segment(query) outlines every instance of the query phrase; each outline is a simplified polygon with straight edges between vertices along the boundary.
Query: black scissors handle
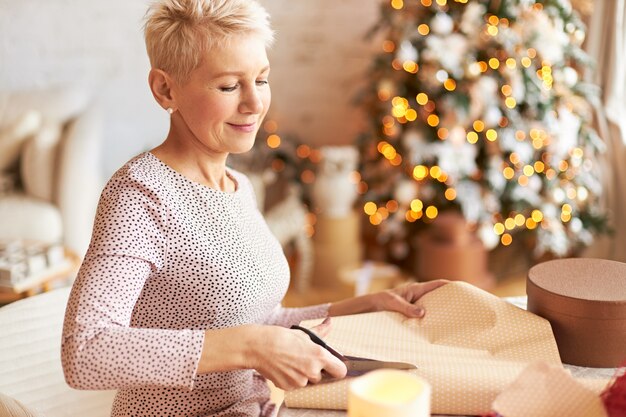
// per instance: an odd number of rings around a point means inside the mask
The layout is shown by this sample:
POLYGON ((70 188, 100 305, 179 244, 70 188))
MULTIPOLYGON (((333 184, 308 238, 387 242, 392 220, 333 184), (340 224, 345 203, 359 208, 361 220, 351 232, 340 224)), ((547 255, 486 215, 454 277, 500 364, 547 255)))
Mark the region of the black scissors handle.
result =
POLYGON ((341 354, 327 344, 318 336, 312 331, 306 328, 296 325, 292 325, 290 329, 294 329, 302 331, 308 335, 313 342, 319 345, 327 350, 336 357, 345 363, 348 359, 345 356, 341 354))

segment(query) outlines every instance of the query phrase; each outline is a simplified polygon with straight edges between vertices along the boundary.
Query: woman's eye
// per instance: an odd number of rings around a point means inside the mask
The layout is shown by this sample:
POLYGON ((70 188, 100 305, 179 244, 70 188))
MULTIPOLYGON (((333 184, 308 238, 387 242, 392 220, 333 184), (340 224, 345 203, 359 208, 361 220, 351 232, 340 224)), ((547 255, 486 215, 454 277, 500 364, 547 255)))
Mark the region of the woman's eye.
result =
POLYGON ((256 84, 260 86, 267 85, 269 84, 269 81, 267 80, 260 80, 256 81, 256 84))
POLYGON ((224 92, 230 92, 234 91, 237 87, 237 85, 233 85, 235 86, 228 86, 220 87, 220 90, 224 92))

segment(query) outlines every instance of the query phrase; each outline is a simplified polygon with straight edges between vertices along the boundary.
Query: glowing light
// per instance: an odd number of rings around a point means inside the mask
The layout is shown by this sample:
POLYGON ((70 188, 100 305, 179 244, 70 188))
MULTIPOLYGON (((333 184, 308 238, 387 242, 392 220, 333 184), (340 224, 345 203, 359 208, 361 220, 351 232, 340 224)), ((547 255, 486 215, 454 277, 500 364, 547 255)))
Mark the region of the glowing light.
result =
POLYGON ((527 51, 528 57, 533 58, 535 58, 537 53, 535 49, 533 48, 529 48, 527 51))
POLYGON ((415 199, 411 201, 410 206, 412 211, 416 212, 420 212, 423 208, 423 203, 422 201, 418 199, 415 199))
POLYGON ((512 218, 507 218, 504 223, 505 227, 507 230, 511 230, 515 228, 516 226, 515 220, 512 218))
POLYGON ((566 203, 562 207, 562 212, 564 213, 571 214, 572 212, 572 207, 571 205, 566 203))
POLYGON ((532 211, 531 216, 532 220, 537 223, 540 223, 543 219, 543 214, 540 210, 536 209, 532 211))
POLYGON ((510 234, 506 233, 501 236, 501 243, 505 246, 509 246, 512 242, 512 237, 510 234))
POLYGON ((567 170, 569 166, 568 162, 564 160, 562 160, 561 162, 560 160, 558 167, 561 172, 563 172, 567 170))
POLYGON ((518 227, 520 227, 524 225, 526 220, 525 216, 520 213, 521 214, 517 214, 514 219, 515 223, 518 227))
POLYGON ((456 88, 456 82, 452 79, 447 79, 444 83, 444 88, 449 91, 454 91, 456 88))
POLYGON ((524 166, 523 171, 524 175, 529 176, 533 175, 534 174, 534 170, 533 166, 529 165, 525 165, 527 166, 524 166))
POLYGON ((430 176, 434 179, 436 179, 440 177, 442 173, 442 171, 440 167, 436 165, 435 165, 430 168, 430 176))
POLYGON ((529 182, 529 178, 526 176, 520 176, 518 179, 518 183, 522 186, 527 186, 529 182))
POLYGON ((501 235, 503 234, 505 230, 505 226, 501 223, 495 223, 493 227, 494 233, 498 234, 496 235, 501 235))
POLYGON ((561 213, 560 219, 561 217, 562 222, 569 222, 571 219, 572 218, 571 214, 567 213, 561 213))
POLYGON ((481 132, 484 130, 485 126, 484 122, 481 120, 477 120, 473 122, 473 127, 476 132, 481 132))
POLYGON ((472 144, 475 144, 478 140, 478 134, 475 132, 472 131, 467 133, 467 141, 472 144))
POLYGON ((510 69, 515 69, 517 64, 514 58, 508 58, 506 61, 506 66, 510 69))
POLYGON ((486 136, 488 140, 493 142, 493 141, 497 140, 497 136, 498 138, 497 132, 493 129, 488 129, 486 132, 486 136))
POLYGON ((418 27, 418 33, 419 33, 424 36, 428 35, 430 33, 430 29, 428 25, 426 24, 420 24, 418 27))
POLYGON ((486 62, 482 61, 480 61, 479 63, 478 61, 479 68, 480 66, 480 71, 484 73, 485 72, 488 70, 488 64, 486 62))
POLYGON ((416 100, 418 104, 423 106, 424 105, 428 102, 428 95, 424 93, 420 93, 416 95, 416 100))
POLYGON ((411 214, 414 213, 410 210, 405 213, 405 218, 408 222, 412 223, 416 221, 417 219, 411 214))
POLYGON ((503 176, 508 180, 512 179, 514 177, 515 173, 512 167, 505 167, 503 171, 503 176))
POLYGON ((512 93, 512 87, 509 85, 506 84, 502 86, 501 89, 502 94, 506 96, 510 96, 512 93))
POLYGON ((277 131, 278 127, 278 125, 276 121, 272 120, 268 120, 264 123, 263 127, 266 133, 274 133, 277 131))
POLYGON ((537 223, 531 218, 527 218, 526 221, 526 228, 530 230, 532 230, 536 228, 537 227, 537 223))
POLYGON ((411 73, 416 73, 418 70, 418 64, 412 61, 405 61, 403 64, 403 69, 408 72, 411 73))
POLYGON ((434 219, 437 217, 438 213, 438 209, 434 206, 428 206, 425 211, 426 217, 430 219, 434 219))
POLYGON ((436 3, 441 6, 445 6, 447 4, 447 0, 436 0, 436 3))
POLYGON ((488 21, 491 25, 495 25, 494 26, 499 24, 499 18, 497 17, 498 16, 493 15, 489 16, 488 21))
POLYGON ((417 112, 413 109, 408 109, 405 114, 405 118, 409 121, 413 121, 417 119, 417 112))
POLYGON ((391 0, 391 5, 394 9, 399 10, 403 8, 404 4, 403 0, 391 0))
POLYGON ((385 40, 382 45, 383 51, 389 53, 393 52, 395 49, 395 44, 393 41, 389 40, 385 40))
POLYGON ((456 198, 457 194, 455 189, 451 188, 447 188, 444 194, 444 195, 447 200, 452 201, 456 198))
POLYGON ((427 177, 429 173, 429 172, 428 168, 426 166, 422 165, 417 165, 419 166, 414 167, 413 173, 413 177, 417 180, 421 180, 427 177))
POLYGON ((584 187, 579 185, 577 193, 578 197, 579 200, 584 201, 587 199, 589 194, 587 189, 584 187))
POLYGON ((520 162, 520 158, 518 154, 516 152, 512 152, 509 157, 509 159, 513 164, 517 164, 520 162))
POLYGON ((573 200, 576 198, 577 194, 576 189, 574 188, 569 188, 566 193, 567 197, 571 200, 573 200))
POLYGON ((517 104, 516 100, 512 97, 507 97, 505 100, 505 104, 508 108, 512 109, 516 107, 517 104))
POLYGON ((427 117, 427 122, 430 126, 435 127, 439 125, 439 118, 437 115, 433 114, 432 114, 427 117))
POLYGON ((444 70, 438 70, 435 75, 435 77, 438 81, 442 83, 446 81, 449 77, 448 73, 444 70))
POLYGON ((523 141, 526 137, 526 135, 524 131, 518 130, 517 132, 516 130, 515 136, 516 140, 521 141, 523 141))
POLYGON ((495 26, 488 25, 487 28, 487 33, 492 36, 496 36, 498 33, 498 28, 495 26))
POLYGON ((574 148, 572 151, 572 156, 575 158, 581 159, 582 158, 584 154, 582 149, 580 148, 574 148))
POLYGON ((376 212, 378 208, 377 205, 373 202, 366 202, 364 206, 364 210, 365 214, 372 216, 376 212))
POLYGON ((273 134, 267 137, 267 144, 270 148, 275 149, 279 147, 281 143, 281 139, 278 135, 274 134, 273 134))
POLYGON ((302 144, 304 145, 299 145, 296 149, 296 154, 299 158, 303 159, 308 157, 309 156, 311 152, 311 148, 307 145, 306 145, 302 144))
POLYGON ((399 207, 399 205, 397 201, 393 200, 389 200, 386 204, 386 207, 388 211, 392 213, 397 211, 399 207))
POLYGON ((373 225, 379 225, 381 224, 383 219, 381 214, 377 212, 369 217, 370 223, 373 225))
POLYGON ((495 70, 499 68, 500 64, 499 60, 496 58, 490 58, 489 61, 489 67, 490 67, 495 70))
POLYGON ((449 133, 448 129, 444 128, 439 128, 437 131, 437 135, 440 140, 444 140, 448 138, 449 133))
POLYGON ((537 173, 541 173, 544 171, 545 167, 544 163, 540 161, 536 161, 534 164, 534 169, 537 173))
POLYGON ((531 59, 527 57, 523 57, 521 60, 521 64, 526 68, 528 68, 530 67, 532 63, 531 59))
POLYGON ((426 7, 430 7, 432 4, 432 0, 421 0, 422 5, 426 7))

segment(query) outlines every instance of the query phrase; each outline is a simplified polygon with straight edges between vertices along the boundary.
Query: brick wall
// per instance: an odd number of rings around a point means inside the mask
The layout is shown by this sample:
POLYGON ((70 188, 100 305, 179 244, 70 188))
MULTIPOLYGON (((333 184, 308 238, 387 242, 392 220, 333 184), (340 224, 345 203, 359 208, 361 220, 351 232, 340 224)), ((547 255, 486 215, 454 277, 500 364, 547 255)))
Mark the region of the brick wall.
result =
MULTIPOLYGON (((167 116, 154 102, 147 86, 148 63, 145 53, 141 31, 141 22, 148 0, 117 0, 95 1, 73 0, 0 0, 0 90, 43 88, 50 85, 78 82, 92 89, 105 114, 105 142, 103 152, 103 173, 107 177, 129 157, 160 142, 167 132, 167 116)), ((261 0, 273 16, 274 27, 278 33, 277 42, 270 55, 272 66, 271 80, 274 99, 271 114, 285 130, 296 133, 300 138, 314 145, 352 143, 360 122, 359 112, 349 103, 362 79, 361 75, 369 63, 371 47, 362 40, 364 32, 376 20, 378 0, 261 0)))

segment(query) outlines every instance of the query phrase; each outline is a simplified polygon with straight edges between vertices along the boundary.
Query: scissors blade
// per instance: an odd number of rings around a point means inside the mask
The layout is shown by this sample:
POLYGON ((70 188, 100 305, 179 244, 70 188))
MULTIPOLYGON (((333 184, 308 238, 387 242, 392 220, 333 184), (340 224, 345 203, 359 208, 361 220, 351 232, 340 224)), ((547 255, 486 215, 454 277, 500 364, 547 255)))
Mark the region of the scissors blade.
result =
POLYGON ((382 361, 369 359, 346 356, 346 359, 345 363, 349 374, 365 372, 377 369, 385 368, 392 369, 402 369, 404 370, 417 369, 417 366, 409 363, 399 362, 382 361))

